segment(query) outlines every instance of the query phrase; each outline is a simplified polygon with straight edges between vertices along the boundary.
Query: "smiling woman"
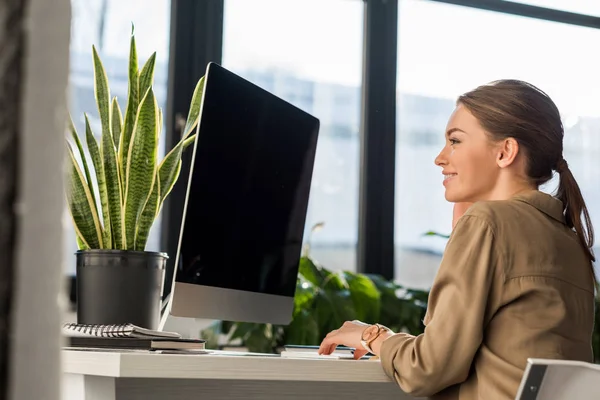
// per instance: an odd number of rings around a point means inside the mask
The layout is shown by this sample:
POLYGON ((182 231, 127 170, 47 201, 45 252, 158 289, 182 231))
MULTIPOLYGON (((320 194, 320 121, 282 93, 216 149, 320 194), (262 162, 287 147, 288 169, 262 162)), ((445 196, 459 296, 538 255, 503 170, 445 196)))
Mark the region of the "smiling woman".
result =
POLYGON ((478 399, 483 392, 486 398, 511 399, 515 397, 528 358, 565 359, 589 362, 593 360, 591 335, 594 321, 593 231, 580 190, 563 157, 563 128, 558 109, 543 91, 523 81, 502 80, 481 86, 459 97, 446 129, 446 143, 434 162, 443 169, 446 200, 454 203, 453 230, 429 296, 424 333, 416 336, 405 333, 395 333, 384 327, 363 324, 359 321, 346 322, 323 339, 320 352, 327 355, 339 344, 363 349, 379 356, 384 370, 406 393, 426 397, 439 393, 450 399, 478 399), (553 177, 553 170, 560 175, 557 197, 538 191, 539 187, 553 177))

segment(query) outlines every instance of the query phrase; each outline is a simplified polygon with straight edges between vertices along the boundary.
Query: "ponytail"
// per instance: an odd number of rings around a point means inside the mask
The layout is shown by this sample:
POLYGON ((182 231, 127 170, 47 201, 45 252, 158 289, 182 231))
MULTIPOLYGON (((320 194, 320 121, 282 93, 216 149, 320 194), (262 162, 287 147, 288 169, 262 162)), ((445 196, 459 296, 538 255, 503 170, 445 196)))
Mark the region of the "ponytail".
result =
MULTIPOLYGON (((591 262, 595 262, 595 257, 592 249, 594 242, 594 233, 589 214, 579 187, 565 160, 561 158, 556 166, 556 170, 559 174, 560 180, 556 197, 563 203, 563 210, 567 226, 575 229, 580 242, 591 262), (585 224, 585 228, 582 222, 581 215, 582 213, 585 224)), ((592 268, 592 272, 595 281, 595 276, 592 268)))

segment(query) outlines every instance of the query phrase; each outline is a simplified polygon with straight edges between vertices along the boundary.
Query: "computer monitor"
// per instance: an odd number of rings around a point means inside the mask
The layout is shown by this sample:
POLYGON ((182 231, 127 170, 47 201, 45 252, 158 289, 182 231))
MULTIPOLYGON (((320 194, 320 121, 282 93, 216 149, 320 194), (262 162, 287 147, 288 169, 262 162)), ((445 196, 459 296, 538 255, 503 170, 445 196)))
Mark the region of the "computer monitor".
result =
POLYGON ((176 261, 171 296, 165 314, 183 317, 280 324, 288 324, 291 318, 319 128, 320 120, 213 62, 207 66, 203 101, 192 158, 176 261))

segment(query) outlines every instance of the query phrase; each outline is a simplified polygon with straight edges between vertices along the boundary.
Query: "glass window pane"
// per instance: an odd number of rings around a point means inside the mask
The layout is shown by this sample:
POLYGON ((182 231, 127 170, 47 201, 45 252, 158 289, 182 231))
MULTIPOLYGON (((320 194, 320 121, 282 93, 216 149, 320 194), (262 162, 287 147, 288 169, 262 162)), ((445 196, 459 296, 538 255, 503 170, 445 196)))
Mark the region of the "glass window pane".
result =
POLYGON ((312 236, 311 254, 326 267, 333 269, 355 269, 355 254, 357 238, 358 208, 360 105, 362 70, 363 2, 356 0, 226 0, 224 15, 223 66, 320 119, 321 126, 306 224, 305 241, 313 224, 325 222, 324 228, 312 236))
MULTIPOLYGON (((422 236, 428 230, 450 233, 452 206, 445 201, 440 168, 434 165, 434 159, 444 144, 444 130, 457 96, 481 84, 500 78, 515 78, 528 81, 539 87, 551 96, 561 111, 565 128, 564 155, 581 187, 589 208, 593 223, 600 226, 600 169, 596 167, 600 148, 600 73, 600 62, 588 44, 600 41, 600 30, 585 28, 445 4, 412 0, 400 0, 399 31, 397 157, 397 184, 395 241, 396 247, 396 277, 403 283, 418 287, 427 287, 432 283, 446 240, 422 236)), ((557 186, 554 180, 543 189, 552 193, 557 186)))
MULTIPOLYGON (((92 56, 92 45, 96 46, 107 73, 112 97, 116 96, 123 114, 126 106, 128 86, 128 62, 131 30, 134 25, 139 65, 140 69, 153 52, 157 52, 153 87, 160 108, 165 112, 166 107, 169 46, 170 0, 154 0, 149 8, 146 0, 130 0, 123 2, 112 0, 71 0, 72 10, 71 43, 70 48, 69 111, 85 148, 84 112, 88 115, 92 129, 98 140, 102 137, 94 93, 94 86, 92 56)), ((66 250, 65 273, 71 275, 75 273, 75 259, 73 253, 78 249, 70 215, 65 211, 65 242, 66 250)), ((160 250, 160 215, 152 226, 146 250, 160 250)), ((159 150, 159 158, 164 155, 164 128, 159 150)))
POLYGON ((600 3, 598 2, 587 0, 519 0, 515 2, 548 8, 588 15, 600 16, 600 3))

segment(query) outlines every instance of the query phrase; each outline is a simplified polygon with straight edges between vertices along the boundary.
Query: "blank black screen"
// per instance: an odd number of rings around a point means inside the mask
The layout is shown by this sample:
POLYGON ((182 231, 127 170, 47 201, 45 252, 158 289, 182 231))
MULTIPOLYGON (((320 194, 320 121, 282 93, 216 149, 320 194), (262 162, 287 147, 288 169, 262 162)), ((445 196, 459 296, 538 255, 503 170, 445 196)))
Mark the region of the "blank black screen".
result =
POLYGON ((319 121, 314 117, 215 64, 210 64, 205 83, 205 95, 199 129, 181 241, 179 270, 175 279, 180 282, 277 295, 294 296, 319 127, 319 121))

